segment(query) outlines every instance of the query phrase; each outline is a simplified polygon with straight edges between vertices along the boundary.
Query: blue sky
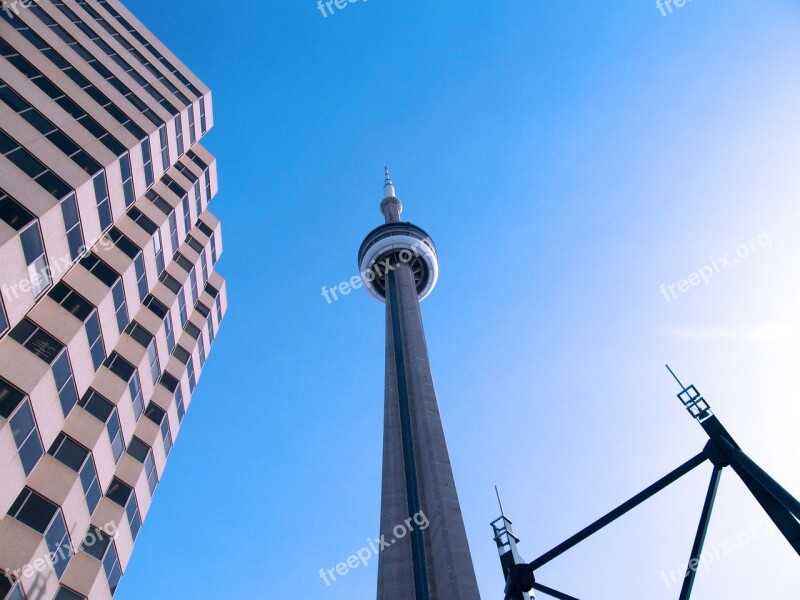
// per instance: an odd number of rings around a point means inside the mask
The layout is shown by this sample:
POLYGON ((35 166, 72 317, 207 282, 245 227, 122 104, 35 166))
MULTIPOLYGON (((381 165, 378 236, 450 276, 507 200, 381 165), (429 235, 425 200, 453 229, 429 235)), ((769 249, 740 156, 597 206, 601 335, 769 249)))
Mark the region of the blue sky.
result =
MULTIPOLYGON (((324 19, 312 0, 235 2, 130 0, 127 6, 214 90, 215 128, 204 141, 219 160, 220 192, 210 207, 222 219, 225 253, 218 266, 228 280, 229 310, 116 598, 236 598, 349 600, 375 597, 377 559, 326 586, 317 573, 345 560, 378 533, 383 379, 383 309, 363 289, 328 305, 320 291, 356 275, 356 251, 365 234, 379 223, 383 164, 389 164, 407 218, 426 229, 438 245, 441 271, 437 290, 422 304, 430 356, 482 597, 498 598, 503 584, 489 524, 498 514, 492 485, 498 484, 527 558, 531 560, 701 450, 707 438, 674 397, 678 388, 662 365, 668 361, 686 383, 695 383, 744 449, 796 496, 799 492, 800 252, 800 6, 791 0, 764 2, 694 0, 665 17, 650 0, 613 2, 518 0, 487 2, 373 0, 353 3, 324 19), (678 284, 702 271, 708 283, 678 284)), ((711 469, 705 465, 659 496, 536 573, 540 581, 583 599, 675 599, 680 588, 667 575, 687 561, 711 469)), ((787 600, 800 596, 797 558, 732 472, 725 470, 707 542, 715 561, 699 572, 694 597, 787 600)))

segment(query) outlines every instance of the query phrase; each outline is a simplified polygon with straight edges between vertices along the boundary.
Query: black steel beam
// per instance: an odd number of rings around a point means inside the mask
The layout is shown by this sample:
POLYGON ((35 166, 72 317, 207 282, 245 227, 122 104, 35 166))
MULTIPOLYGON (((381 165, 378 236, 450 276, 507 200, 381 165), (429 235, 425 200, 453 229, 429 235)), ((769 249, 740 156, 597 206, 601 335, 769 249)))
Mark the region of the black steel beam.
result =
POLYGON ((543 585, 537 582, 538 583, 534 583, 534 589, 555 598, 559 600, 580 600, 574 597, 558 591, 543 585))
POLYGON ((734 464, 738 463, 796 518, 800 520, 800 502, 795 498, 756 463, 745 454, 741 449, 733 445, 728 442, 729 449, 734 460, 734 464))
POLYGON ((701 516, 681 590, 679 600, 689 600, 694 583, 701 554, 706 536, 722 470, 722 466, 714 465, 701 516))
POLYGON ((535 571, 552 560, 590 536, 637 506, 694 469, 704 462, 707 458, 705 451, 703 451, 615 509, 533 561, 529 565, 531 569, 535 571))

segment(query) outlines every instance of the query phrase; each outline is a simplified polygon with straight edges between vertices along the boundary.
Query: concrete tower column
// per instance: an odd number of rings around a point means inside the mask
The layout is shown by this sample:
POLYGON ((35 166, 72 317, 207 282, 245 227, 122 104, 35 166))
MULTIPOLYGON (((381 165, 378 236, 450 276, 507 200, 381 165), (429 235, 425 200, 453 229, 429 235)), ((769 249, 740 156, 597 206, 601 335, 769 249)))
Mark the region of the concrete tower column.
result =
POLYGON ((387 223, 368 234, 359 253, 361 272, 372 271, 374 277, 367 287, 372 295, 386 304, 386 363, 381 528, 383 539, 391 545, 380 552, 377 599, 381 600, 478 599, 479 595, 432 378, 420 309, 420 300, 428 295, 435 285, 439 273, 435 247, 427 234, 415 225, 400 222, 402 207, 387 171, 381 208, 387 223), (398 537, 405 530, 411 532, 398 537))

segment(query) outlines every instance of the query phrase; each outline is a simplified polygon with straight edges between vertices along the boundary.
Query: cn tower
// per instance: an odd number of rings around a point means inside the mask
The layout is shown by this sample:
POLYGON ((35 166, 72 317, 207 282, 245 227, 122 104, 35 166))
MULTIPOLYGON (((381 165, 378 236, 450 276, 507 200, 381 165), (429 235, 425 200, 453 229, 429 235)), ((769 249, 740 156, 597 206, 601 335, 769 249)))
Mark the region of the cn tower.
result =
POLYGON ((380 533, 387 544, 379 554, 377 599, 382 600, 471 600, 480 598, 434 388, 420 309, 420 301, 431 293, 438 279, 438 261, 436 247, 424 229, 400 219, 403 206, 397 196, 387 168, 381 210, 386 222, 369 233, 361 245, 358 256, 359 267, 369 293, 386 307, 384 431, 380 533), (428 525, 423 529, 415 525, 414 515, 423 514, 428 525), (410 533, 399 537, 394 532, 403 530, 406 525, 410 533))

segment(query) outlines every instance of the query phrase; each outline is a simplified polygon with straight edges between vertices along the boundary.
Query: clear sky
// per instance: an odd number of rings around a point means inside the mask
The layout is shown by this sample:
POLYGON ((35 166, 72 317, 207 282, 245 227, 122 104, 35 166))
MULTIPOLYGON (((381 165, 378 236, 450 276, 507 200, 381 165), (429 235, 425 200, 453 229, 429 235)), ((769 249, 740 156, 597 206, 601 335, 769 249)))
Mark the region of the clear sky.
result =
MULTIPOLYGON (((795 495, 800 495, 800 302, 800 8, 796 1, 693 0, 664 17, 652 1, 509 0, 492 2, 361 0, 324 18, 313 0, 129 0, 128 6, 213 89, 216 126, 204 142, 219 159, 220 192, 210 206, 222 221, 225 253, 218 267, 227 279, 230 307, 117 596, 119 600, 150 598, 359 600, 375 597, 377 559, 326 586, 318 572, 344 561, 377 535, 380 502, 384 310, 362 289, 328 305, 320 291, 355 276, 358 245, 379 222, 383 164, 389 164, 407 218, 429 231, 439 248, 441 272, 437 290, 422 304, 430 355, 463 512, 483 598, 500 598, 503 583, 489 524, 498 514, 493 485, 498 484, 529 561, 700 451, 707 437, 676 399, 677 386, 662 365, 668 361, 685 383, 695 383, 743 448, 795 495)), ((536 574, 541 582, 587 600, 677 599, 679 586, 669 579, 688 559, 710 472, 708 464, 536 574)), ((713 562, 698 572, 695 599, 796 600, 800 595, 800 561, 729 468, 725 469, 708 538, 713 562)))

